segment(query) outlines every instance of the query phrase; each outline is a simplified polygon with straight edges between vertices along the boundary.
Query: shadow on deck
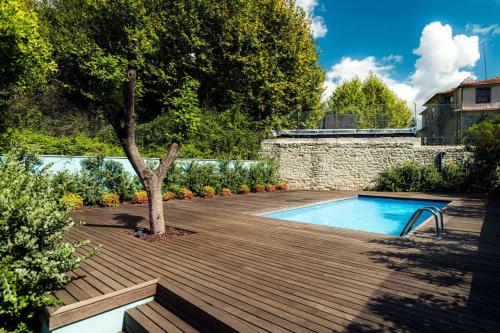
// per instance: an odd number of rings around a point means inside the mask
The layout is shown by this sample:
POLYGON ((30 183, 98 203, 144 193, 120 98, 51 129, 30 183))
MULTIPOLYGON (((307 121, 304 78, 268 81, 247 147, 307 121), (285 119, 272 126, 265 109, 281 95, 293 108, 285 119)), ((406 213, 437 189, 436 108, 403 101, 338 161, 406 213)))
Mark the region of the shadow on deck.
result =
MULTIPOLYGON (((427 236, 422 237, 383 239, 378 239, 370 242, 387 246, 388 250, 366 252, 370 259, 374 262, 383 264, 395 273, 404 273, 434 288, 432 293, 419 291, 416 286, 415 291, 409 286, 414 297, 405 297, 392 293, 377 293, 365 306, 366 311, 376 314, 392 324, 394 330, 410 332, 458 331, 463 332, 498 332, 500 328, 499 312, 500 304, 500 289, 499 285, 500 265, 500 197, 489 200, 486 208, 477 203, 455 209, 451 208, 447 212, 447 218, 458 217, 465 221, 469 218, 478 218, 484 214, 484 222, 479 232, 467 231, 467 224, 447 231, 446 237, 441 241, 430 241, 427 236), (449 288, 464 290, 460 293, 450 292, 449 288)), ((375 327, 354 323, 347 330, 351 332, 369 332, 380 331, 375 327)), ((384 287, 385 281, 379 286, 384 287)))

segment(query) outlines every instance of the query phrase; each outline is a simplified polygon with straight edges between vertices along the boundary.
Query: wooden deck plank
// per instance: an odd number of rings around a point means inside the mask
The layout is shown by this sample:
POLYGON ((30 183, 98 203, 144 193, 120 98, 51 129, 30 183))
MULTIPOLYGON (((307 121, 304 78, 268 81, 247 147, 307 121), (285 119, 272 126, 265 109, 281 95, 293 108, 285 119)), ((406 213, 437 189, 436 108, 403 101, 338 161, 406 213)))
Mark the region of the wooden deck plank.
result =
POLYGON ((249 194, 211 200, 173 201, 165 203, 166 224, 197 232, 191 235, 148 244, 127 234, 137 226, 147 226, 147 205, 130 205, 109 209, 85 209, 74 214, 74 218, 86 221, 87 225, 76 228, 68 234, 68 241, 88 239, 104 245, 98 255, 89 259, 74 275, 79 277, 61 295, 65 303, 72 303, 99 294, 121 289, 152 278, 166 278, 225 313, 229 313, 257 329, 272 331, 364 331, 369 330, 386 331, 481 332, 496 331, 500 323, 495 313, 500 297, 500 288, 496 282, 500 269, 498 236, 500 228, 492 219, 499 220, 500 208, 487 209, 482 200, 472 197, 401 193, 383 195, 413 198, 455 200, 446 213, 445 224, 448 234, 444 240, 436 240, 432 233, 432 225, 426 226, 411 236, 402 238, 321 226, 268 219, 254 214, 352 196, 352 192, 289 191, 278 193, 249 194))

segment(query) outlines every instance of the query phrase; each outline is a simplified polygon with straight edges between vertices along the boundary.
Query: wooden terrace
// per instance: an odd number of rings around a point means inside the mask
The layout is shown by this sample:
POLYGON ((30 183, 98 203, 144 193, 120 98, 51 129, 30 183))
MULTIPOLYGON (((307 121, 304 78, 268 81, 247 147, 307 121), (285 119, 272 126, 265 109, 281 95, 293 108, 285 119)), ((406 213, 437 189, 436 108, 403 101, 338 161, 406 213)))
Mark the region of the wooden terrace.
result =
POLYGON ((446 238, 436 240, 431 222, 408 237, 398 237, 263 218, 256 215, 263 212, 356 195, 350 192, 288 191, 287 192, 238 195, 229 198, 178 200, 165 202, 166 224, 195 232, 192 234, 152 243, 135 238, 129 233, 139 226, 147 226, 147 205, 126 205, 116 208, 88 208, 75 213, 73 219, 85 221, 86 225, 74 228, 66 237, 72 241, 90 239, 94 245, 103 244, 98 253, 84 262, 78 270, 68 273, 75 279, 63 290, 55 293, 65 304, 61 308, 47 308, 49 328, 53 329, 152 295, 155 301, 127 311, 123 330, 129 332, 189 332, 196 331, 301 332, 500 332, 500 201, 467 198, 418 194, 392 194, 399 196, 453 200, 445 214, 446 238))

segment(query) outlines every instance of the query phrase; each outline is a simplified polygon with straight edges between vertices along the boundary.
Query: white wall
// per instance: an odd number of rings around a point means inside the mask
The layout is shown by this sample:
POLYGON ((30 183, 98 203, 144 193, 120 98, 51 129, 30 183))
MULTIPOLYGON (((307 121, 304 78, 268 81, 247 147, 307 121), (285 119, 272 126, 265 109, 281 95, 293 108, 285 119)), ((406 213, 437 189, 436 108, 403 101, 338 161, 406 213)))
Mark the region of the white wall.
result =
POLYGON ((471 110, 478 109, 489 109, 493 108, 500 109, 500 86, 491 86, 491 103, 487 103, 477 104, 475 102, 476 87, 463 87, 463 102, 463 106, 462 104, 463 109, 471 110))

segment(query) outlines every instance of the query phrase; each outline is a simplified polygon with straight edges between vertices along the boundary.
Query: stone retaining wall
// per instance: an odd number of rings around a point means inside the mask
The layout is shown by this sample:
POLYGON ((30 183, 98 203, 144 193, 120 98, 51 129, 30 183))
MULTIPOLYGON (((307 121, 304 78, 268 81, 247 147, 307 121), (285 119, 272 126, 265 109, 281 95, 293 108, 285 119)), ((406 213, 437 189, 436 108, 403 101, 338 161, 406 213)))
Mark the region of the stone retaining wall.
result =
POLYGON ((322 190, 326 189, 349 190, 358 190, 375 185, 375 178, 388 166, 399 164, 408 160, 413 160, 423 163, 435 163, 437 153, 446 151, 445 161, 465 159, 466 153, 463 146, 421 146, 419 138, 407 138, 396 137, 392 138, 279 138, 262 141, 261 152, 276 158, 279 165, 278 175, 289 183, 292 189, 309 189, 322 190))

